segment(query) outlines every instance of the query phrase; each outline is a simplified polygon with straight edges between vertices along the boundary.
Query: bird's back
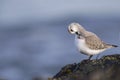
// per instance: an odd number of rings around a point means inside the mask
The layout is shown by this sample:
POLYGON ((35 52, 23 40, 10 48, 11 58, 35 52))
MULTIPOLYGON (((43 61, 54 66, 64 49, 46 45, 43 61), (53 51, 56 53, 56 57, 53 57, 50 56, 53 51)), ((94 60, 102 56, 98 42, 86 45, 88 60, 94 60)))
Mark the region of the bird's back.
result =
POLYGON ((111 48, 113 46, 109 44, 107 44, 100 39, 97 35, 91 32, 89 32, 89 35, 85 37, 85 41, 87 45, 90 49, 98 50, 99 49, 111 48))

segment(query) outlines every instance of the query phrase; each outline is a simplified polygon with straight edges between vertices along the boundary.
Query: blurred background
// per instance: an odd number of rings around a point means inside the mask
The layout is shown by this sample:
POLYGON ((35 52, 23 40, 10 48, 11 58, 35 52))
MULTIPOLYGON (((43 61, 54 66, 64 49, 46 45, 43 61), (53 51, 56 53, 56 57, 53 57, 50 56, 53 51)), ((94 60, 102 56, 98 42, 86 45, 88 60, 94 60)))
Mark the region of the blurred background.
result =
MULTIPOLYGON (((54 0, 0 0, 0 77, 1 79, 12 80, 31 80, 39 78, 42 80, 47 80, 48 77, 51 77, 55 75, 61 68, 67 64, 77 63, 84 59, 88 58, 88 56, 79 53, 76 48, 74 44, 74 35, 69 34, 67 30, 68 25, 72 22, 77 22, 84 26, 86 29, 95 33, 106 42, 113 44, 117 44, 119 47, 120 43, 120 0, 65 0, 58 0, 60 1, 54 0)), ((100 57, 105 55, 112 54, 118 54, 120 53, 119 48, 114 48, 116 49, 111 49, 101 53, 100 57)), ((95 56, 92 58, 94 59, 97 57, 95 56)))

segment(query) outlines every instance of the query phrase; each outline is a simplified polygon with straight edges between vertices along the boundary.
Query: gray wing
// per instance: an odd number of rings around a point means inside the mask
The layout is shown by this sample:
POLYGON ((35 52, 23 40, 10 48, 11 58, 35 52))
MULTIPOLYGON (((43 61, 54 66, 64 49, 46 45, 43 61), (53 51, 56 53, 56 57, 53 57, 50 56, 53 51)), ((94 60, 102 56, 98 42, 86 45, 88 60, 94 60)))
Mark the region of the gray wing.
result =
POLYGON ((86 40, 86 43, 89 48, 92 49, 96 50, 100 49, 104 49, 110 47, 111 47, 111 45, 104 43, 100 38, 95 35, 90 35, 92 36, 87 36, 85 40, 86 40))

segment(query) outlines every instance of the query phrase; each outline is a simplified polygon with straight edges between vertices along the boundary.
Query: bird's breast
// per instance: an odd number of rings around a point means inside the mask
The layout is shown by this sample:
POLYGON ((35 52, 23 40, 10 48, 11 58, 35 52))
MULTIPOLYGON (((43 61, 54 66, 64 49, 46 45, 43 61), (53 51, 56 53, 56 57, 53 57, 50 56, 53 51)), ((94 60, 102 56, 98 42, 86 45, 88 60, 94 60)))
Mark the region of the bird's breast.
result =
POLYGON ((89 48, 85 42, 85 39, 84 38, 82 39, 75 38, 75 45, 76 45, 78 50, 83 53, 87 55, 92 55, 97 54, 105 50, 93 50, 89 48))
POLYGON ((80 52, 85 52, 86 48, 85 39, 80 39, 76 38, 75 40, 75 44, 80 52))

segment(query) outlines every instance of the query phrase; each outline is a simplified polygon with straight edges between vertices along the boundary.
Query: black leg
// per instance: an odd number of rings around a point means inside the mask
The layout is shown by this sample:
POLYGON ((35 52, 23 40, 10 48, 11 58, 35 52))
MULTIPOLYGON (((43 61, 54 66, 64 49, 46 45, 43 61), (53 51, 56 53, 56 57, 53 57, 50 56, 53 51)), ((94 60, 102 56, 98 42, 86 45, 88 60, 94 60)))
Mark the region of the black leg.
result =
POLYGON ((100 54, 98 54, 96 58, 96 61, 98 59, 100 54))
POLYGON ((91 59, 93 55, 90 55, 88 60, 90 60, 91 59))

